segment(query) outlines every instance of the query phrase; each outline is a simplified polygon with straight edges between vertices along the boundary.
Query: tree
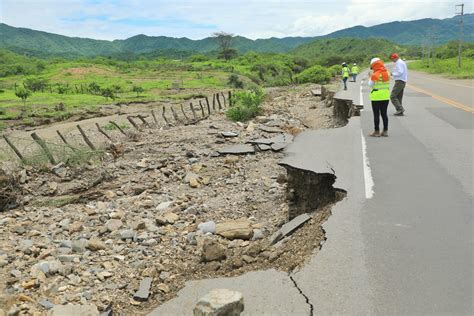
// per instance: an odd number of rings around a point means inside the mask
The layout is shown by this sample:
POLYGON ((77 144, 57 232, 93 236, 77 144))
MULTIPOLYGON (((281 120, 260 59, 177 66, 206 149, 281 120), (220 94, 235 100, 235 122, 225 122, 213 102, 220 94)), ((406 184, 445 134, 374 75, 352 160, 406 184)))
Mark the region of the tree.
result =
POLYGON ((137 97, 141 96, 139 94, 143 92, 144 92, 144 88, 140 87, 142 86, 136 86, 136 85, 132 87, 132 91, 137 93, 137 97))
POLYGON ((227 61, 237 56, 237 51, 233 48, 231 47, 232 43, 232 40, 234 35, 229 33, 223 32, 217 32, 212 34, 212 36, 220 48, 219 57, 224 59, 227 61))
POLYGON ((15 91, 15 95, 23 101, 23 102, 25 106, 27 98, 31 95, 31 91, 28 90, 24 88, 20 88, 15 91))

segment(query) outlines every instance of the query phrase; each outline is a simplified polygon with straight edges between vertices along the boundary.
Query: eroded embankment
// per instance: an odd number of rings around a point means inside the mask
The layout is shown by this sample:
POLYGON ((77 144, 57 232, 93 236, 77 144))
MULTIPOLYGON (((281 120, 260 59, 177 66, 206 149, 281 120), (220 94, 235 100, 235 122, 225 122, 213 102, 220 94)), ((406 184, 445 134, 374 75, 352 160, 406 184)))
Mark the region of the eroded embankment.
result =
POLYGON ((273 92, 267 101, 264 115, 246 124, 235 124, 225 120, 221 112, 192 125, 156 129, 143 126, 138 139, 122 142, 121 156, 107 154, 98 162, 77 167, 63 166, 55 171, 26 169, 21 171, 21 187, 24 193, 19 200, 20 207, 0 215, 0 255, 5 301, 9 301, 8 309, 42 313, 54 304, 93 304, 101 310, 129 314, 141 314, 175 296, 187 280, 239 275, 248 271, 274 268, 289 272, 301 265, 319 248, 325 238, 322 226, 330 214, 331 207, 341 197, 336 189, 331 189, 335 175, 320 175, 300 170, 286 174, 285 169, 277 164, 283 154, 271 150, 236 156, 216 155, 216 151, 230 145, 242 144, 254 139, 271 138, 286 131, 296 133, 307 128, 309 116, 312 128, 325 128, 337 126, 326 103, 310 95, 303 89, 289 91, 282 89, 273 92), (284 224, 288 222, 289 214, 311 211, 311 218, 299 229, 272 245, 272 236, 284 224), (142 278, 153 279, 147 300, 135 300, 134 295, 142 278), (299 198, 291 205, 286 201, 287 192, 295 192, 299 198), (319 198, 312 201, 311 191, 319 198), (307 183, 304 189, 299 182, 307 183), (304 204, 304 210, 297 209, 304 204))

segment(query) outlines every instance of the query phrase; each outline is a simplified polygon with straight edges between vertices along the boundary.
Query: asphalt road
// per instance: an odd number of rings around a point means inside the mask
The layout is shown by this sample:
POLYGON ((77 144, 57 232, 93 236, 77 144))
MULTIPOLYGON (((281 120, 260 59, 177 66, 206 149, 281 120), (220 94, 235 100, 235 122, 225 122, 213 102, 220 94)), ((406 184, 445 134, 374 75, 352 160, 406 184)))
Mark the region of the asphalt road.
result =
MULTIPOLYGON (((353 117, 346 127, 327 130, 307 131, 300 134, 286 150, 285 163, 322 173, 333 172, 337 175, 335 186, 347 191, 347 197, 333 208, 332 215, 324 226, 327 239, 322 248, 303 268, 291 275, 295 285, 283 274, 272 270, 252 273, 236 278, 197 281, 191 282, 172 300, 155 310, 151 315, 190 315, 193 304, 211 288, 224 287, 241 291, 246 302, 244 315, 312 315, 374 315, 474 315, 473 274, 474 267, 473 247, 473 158, 474 144, 473 81, 454 81, 411 71, 404 99, 405 117, 390 116, 389 138, 373 138, 366 136, 373 130, 372 115, 368 95, 369 89, 360 83, 349 83, 349 90, 338 92, 337 97, 352 99, 365 108, 360 117, 353 117)), ((395 112, 391 104, 389 113, 395 112)))
MULTIPOLYGON (((328 158, 307 155, 304 148, 317 148, 332 141, 333 169, 349 194, 345 203, 337 205, 325 228, 328 239, 322 250, 307 267, 298 273, 296 279, 300 287, 314 305, 315 314, 436 315, 473 315, 473 308, 473 194, 473 94, 472 81, 454 81, 411 71, 404 101, 405 117, 390 116, 389 138, 373 138, 366 136, 373 130, 372 115, 367 86, 350 82, 349 90, 340 92, 339 96, 352 99, 366 107, 359 118, 352 118, 350 124, 343 128, 351 131, 344 140, 334 132, 324 135, 317 131, 299 138, 291 149, 299 161, 323 161, 328 158), (349 164, 355 168, 352 172, 346 170, 349 164), (337 155, 345 158, 334 159, 337 155)), ((394 112, 394 106, 390 105, 390 113, 394 112)))

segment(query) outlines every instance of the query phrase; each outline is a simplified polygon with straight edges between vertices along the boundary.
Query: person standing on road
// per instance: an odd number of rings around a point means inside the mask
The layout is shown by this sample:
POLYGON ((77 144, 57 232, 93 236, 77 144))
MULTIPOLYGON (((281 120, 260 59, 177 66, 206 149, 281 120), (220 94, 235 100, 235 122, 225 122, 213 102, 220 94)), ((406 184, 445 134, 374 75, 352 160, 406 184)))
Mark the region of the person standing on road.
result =
POLYGON ((354 63, 352 68, 351 69, 351 73, 353 80, 353 82, 356 82, 356 78, 358 73, 359 73, 359 68, 356 63, 354 63))
POLYGON ((392 53, 390 58, 395 64, 395 71, 391 73, 395 82, 390 95, 390 99, 396 110, 394 114, 396 116, 403 116, 405 111, 405 110, 402 104, 403 95, 407 80, 407 75, 408 73, 406 63, 401 59, 399 57, 397 53, 392 53))
POLYGON ((389 73, 385 67, 383 61, 378 58, 372 58, 370 65, 372 71, 372 75, 368 83, 368 85, 372 88, 370 96, 374 118, 374 131, 368 136, 377 137, 381 137, 379 136, 388 137, 388 119, 387 110, 390 98, 390 86, 389 88, 390 78, 389 73), (383 131, 381 134, 379 129, 380 120, 380 116, 382 117, 383 125, 383 131))
POLYGON ((342 77, 344 85, 344 90, 347 90, 347 81, 349 77, 349 72, 350 72, 349 68, 345 62, 343 63, 342 64, 342 77))

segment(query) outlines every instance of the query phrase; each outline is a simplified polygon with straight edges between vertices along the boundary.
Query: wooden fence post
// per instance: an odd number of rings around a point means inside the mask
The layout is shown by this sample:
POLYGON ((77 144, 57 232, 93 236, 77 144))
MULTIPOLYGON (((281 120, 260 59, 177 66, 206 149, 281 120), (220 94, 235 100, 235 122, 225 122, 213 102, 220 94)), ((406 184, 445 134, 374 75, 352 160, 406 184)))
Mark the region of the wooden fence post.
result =
POLYGON ((31 136, 36 143, 42 148, 48 159, 52 164, 56 164, 56 162, 52 154, 44 141, 34 132, 31 135, 31 136))
POLYGON ((212 107, 215 112, 216 109, 216 96, 217 95, 213 94, 212 107))
POLYGON ((197 117, 194 107, 192 103, 190 103, 190 108, 192 112, 193 116, 193 117, 196 121, 197 117))
POLYGON ((80 132, 83 138, 86 143, 90 148, 90 149, 95 151, 96 149, 95 147, 89 139, 83 130, 80 125, 76 125, 76 126, 80 132))
POLYGON ((223 106, 224 108, 227 106, 226 97, 225 99, 225 95, 222 91, 221 93, 223 100, 223 106))
POLYGON ((154 120, 155 125, 158 125, 158 122, 156 117, 155 114, 154 110, 152 108, 151 113, 154 120))
POLYGON ((10 147, 15 153, 20 160, 24 163, 26 162, 26 161, 22 155, 19 151, 7 137, 6 135, 2 135, 5 140, 10 147))
POLYGON ((117 128, 123 135, 128 136, 126 132, 116 123, 112 121, 109 121, 109 123, 117 128))
POLYGON ((205 98, 208 111, 209 116, 211 113, 210 105, 208 97, 206 96, 205 98))
POLYGON ((140 114, 137 115, 137 116, 142 122, 145 126, 150 127, 150 125, 148 123, 145 119, 145 117, 140 114))
POLYGON ((130 116, 127 116, 127 119, 135 129, 139 131, 140 130, 138 126, 130 116))
POLYGON ((172 107, 174 106, 170 106, 171 111, 174 118, 176 122, 179 122, 179 118, 174 108, 172 107))
POLYGON ((167 107, 163 106, 162 111, 162 116, 166 123, 166 125, 170 125, 168 120, 165 114, 166 108, 167 107))
POLYGON ((216 98, 218 105, 218 109, 220 110, 222 109, 222 105, 220 100, 219 93, 216 93, 216 98))
POLYGON ((189 120, 189 119, 186 114, 184 110, 184 108, 182 104, 180 104, 181 112, 182 110, 183 115, 188 122, 189 120))
POLYGON ((199 100, 199 105, 201 109, 202 117, 204 118, 206 116, 205 113, 204 108, 202 104, 201 100, 199 100))
POLYGON ((233 106, 232 99, 232 95, 231 91, 228 91, 228 101, 229 107, 232 107, 233 106))
POLYGON ((71 149, 74 151, 76 151, 76 148, 75 148, 68 143, 65 137, 61 134, 59 130, 56 130, 56 132, 59 136, 60 138, 64 143, 66 145, 71 149))
POLYGON ((105 136, 108 140, 112 142, 112 140, 110 136, 102 129, 98 123, 96 123, 96 126, 99 132, 105 136))

